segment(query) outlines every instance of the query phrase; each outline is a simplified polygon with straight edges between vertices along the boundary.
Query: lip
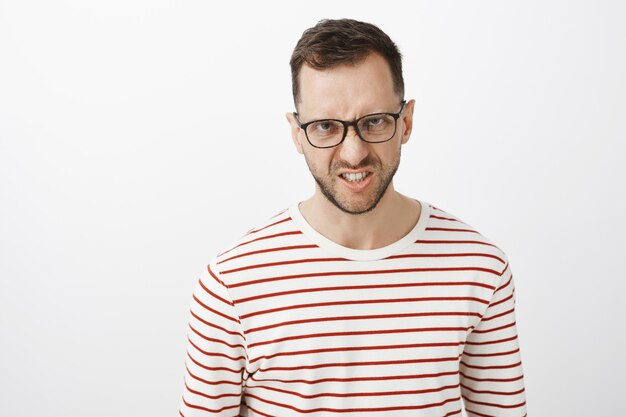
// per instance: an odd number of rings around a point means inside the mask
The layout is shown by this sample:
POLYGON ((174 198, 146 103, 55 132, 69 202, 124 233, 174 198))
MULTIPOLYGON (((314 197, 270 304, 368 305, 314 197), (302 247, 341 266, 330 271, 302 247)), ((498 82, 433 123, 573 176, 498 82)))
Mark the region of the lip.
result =
POLYGON ((363 170, 346 170, 339 172, 339 175, 346 174, 351 173, 349 174, 354 174, 364 172, 371 173, 373 172, 366 169, 365 170, 361 169, 363 170))
POLYGON ((344 186, 354 192, 359 192, 363 190, 368 187, 372 180, 374 174, 370 171, 365 179, 359 182, 351 182, 345 179, 341 175, 337 175, 344 186))

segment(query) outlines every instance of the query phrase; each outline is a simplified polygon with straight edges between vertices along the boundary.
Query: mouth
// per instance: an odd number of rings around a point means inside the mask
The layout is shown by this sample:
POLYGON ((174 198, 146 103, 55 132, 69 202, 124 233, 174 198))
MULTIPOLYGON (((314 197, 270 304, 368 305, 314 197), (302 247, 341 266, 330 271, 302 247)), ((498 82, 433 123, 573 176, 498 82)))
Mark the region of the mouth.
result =
POLYGON ((358 171, 350 172, 346 171, 338 175, 346 180, 353 182, 359 182, 364 180, 368 176, 372 174, 371 172, 367 171, 358 171))
POLYGON ((338 175, 342 183, 349 189, 356 192, 361 191, 367 187, 372 181, 373 173, 368 171, 361 171, 357 173, 343 173, 338 175))

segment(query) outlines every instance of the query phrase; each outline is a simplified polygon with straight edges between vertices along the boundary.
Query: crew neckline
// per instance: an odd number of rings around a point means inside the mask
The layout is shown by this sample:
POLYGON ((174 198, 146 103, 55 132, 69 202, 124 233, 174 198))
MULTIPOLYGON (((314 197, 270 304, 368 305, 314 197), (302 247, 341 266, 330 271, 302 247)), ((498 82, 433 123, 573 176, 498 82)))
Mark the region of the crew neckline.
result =
POLYGON ((429 204, 420 200, 412 198, 421 205, 420 217, 414 227, 404 236, 398 240, 386 246, 373 249, 356 249, 347 247, 339 244, 331 240, 320 233, 309 224, 300 211, 299 205, 302 201, 296 202, 289 207, 289 213, 292 219, 303 233, 317 245, 331 253, 350 260, 363 261, 379 260, 398 253, 405 248, 416 241, 423 232, 430 217, 431 211, 429 204))

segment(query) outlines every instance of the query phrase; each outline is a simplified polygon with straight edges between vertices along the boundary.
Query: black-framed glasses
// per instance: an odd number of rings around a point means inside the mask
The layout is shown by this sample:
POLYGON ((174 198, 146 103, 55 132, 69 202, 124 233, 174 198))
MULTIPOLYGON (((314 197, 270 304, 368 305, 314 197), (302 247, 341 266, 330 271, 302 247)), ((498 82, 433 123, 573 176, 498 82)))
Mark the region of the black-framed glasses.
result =
POLYGON ((404 99, 401 104, 401 110, 397 113, 389 113, 391 112, 368 114, 350 122, 336 119, 324 119, 316 120, 305 123, 301 123, 296 112, 292 112, 300 128, 305 131, 305 135, 308 141, 313 147, 320 148, 330 148, 338 145, 343 142, 347 135, 348 127, 353 125, 359 138, 368 143, 378 143, 385 142, 393 138, 396 132, 397 122, 405 107, 406 102, 404 99))

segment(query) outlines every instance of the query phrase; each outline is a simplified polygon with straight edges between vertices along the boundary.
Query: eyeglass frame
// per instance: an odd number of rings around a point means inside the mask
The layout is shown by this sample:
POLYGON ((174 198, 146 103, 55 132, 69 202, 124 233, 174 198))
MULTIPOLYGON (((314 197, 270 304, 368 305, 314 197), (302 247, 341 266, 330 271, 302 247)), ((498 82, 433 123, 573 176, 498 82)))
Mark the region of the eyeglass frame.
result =
POLYGON ((397 130, 397 120, 399 119, 405 108, 406 100, 403 100, 400 111, 396 113, 388 112, 381 112, 365 115, 350 122, 337 119, 321 119, 310 121, 305 123, 301 123, 296 112, 292 113, 296 120, 300 129, 304 130, 305 136, 310 145, 319 149, 326 149, 335 147, 341 144, 346 138, 349 126, 354 126, 355 131, 360 139, 367 143, 383 143, 393 139, 397 130), (394 131, 389 139, 382 141, 369 141, 363 138, 357 125, 362 119, 377 115, 388 115, 394 117, 394 131), (306 128, 311 124, 323 121, 333 121, 341 123, 343 126, 343 135, 341 141, 334 145, 328 146, 315 146, 308 137, 307 130, 306 128))

